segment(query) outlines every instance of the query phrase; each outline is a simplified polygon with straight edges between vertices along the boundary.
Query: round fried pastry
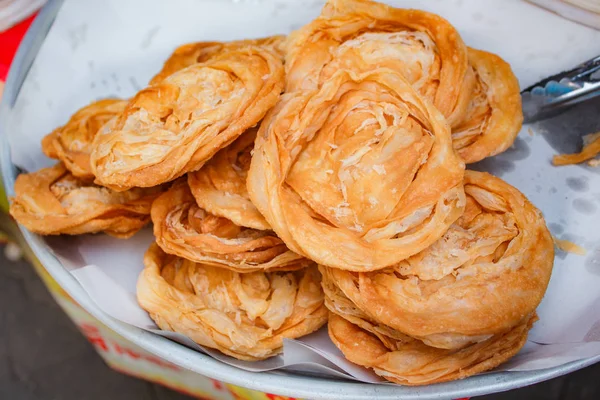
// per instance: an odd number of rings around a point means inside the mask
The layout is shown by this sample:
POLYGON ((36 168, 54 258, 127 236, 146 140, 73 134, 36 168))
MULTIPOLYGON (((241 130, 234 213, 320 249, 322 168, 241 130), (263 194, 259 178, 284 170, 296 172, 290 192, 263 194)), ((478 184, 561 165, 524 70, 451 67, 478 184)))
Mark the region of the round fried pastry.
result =
POLYGON ((217 266, 239 272, 245 272, 301 269, 313 263, 289 250, 283 242, 271 230, 260 230, 242 227, 227 219, 212 214, 197 205, 186 181, 182 180, 177 182, 154 202, 151 213, 157 243, 166 252, 200 263, 217 266))
POLYGON ((438 110, 420 96, 399 73, 384 67, 372 72, 360 74, 341 69, 317 90, 305 90, 284 94, 278 104, 262 122, 256 141, 247 182, 251 200, 273 229, 291 250, 324 265, 354 271, 377 270, 396 263, 422 250, 437 240, 462 213, 464 206, 464 194, 462 186, 464 163, 453 150, 448 125, 438 110))
POLYGON ((319 270, 322 276, 321 282, 324 294, 325 304, 329 311, 339 316, 376 336, 379 340, 387 346, 393 346, 394 341, 408 342, 416 339, 374 320, 362 310, 357 307, 335 284, 329 275, 329 269, 319 265, 319 270))
POLYGON ((258 123, 269 109, 276 103, 282 90, 284 78, 282 62, 279 56, 267 49, 255 46, 246 46, 222 52, 207 62, 194 64, 176 72, 158 83, 140 91, 127 105, 125 111, 103 129, 96 137, 90 163, 97 183, 115 190, 123 190, 133 187, 149 187, 170 181, 188 172, 197 170, 220 149, 227 146, 248 129, 258 123))
POLYGON ((536 320, 537 316, 529 316, 516 326, 507 332, 493 336, 486 340, 458 350, 447 350, 430 347, 417 340, 397 340, 391 339, 383 343, 377 336, 331 312, 328 324, 329 335, 333 342, 342 352, 347 359, 359 365, 373 369, 375 373, 392 382, 410 386, 425 385, 465 378, 494 368, 511 358, 523 347, 527 339, 527 334, 536 320))
POLYGON ((82 179, 93 180, 94 176, 90 166, 90 157, 92 143, 97 133, 107 122, 125 109, 127 101, 118 99, 104 99, 92 103, 78 110, 65 125, 58 128, 43 138, 42 143, 42 150, 48 157, 62 161, 65 166, 74 176, 82 179))
POLYGON ((495 54, 469 48, 469 62, 475 73, 476 79, 476 85, 470 100, 464 119, 452 129, 453 145, 466 163, 473 163, 488 157, 496 155, 508 149, 513 143, 522 126, 523 117, 519 84, 509 64, 495 54))
POLYGON ((282 45, 285 38, 284 36, 280 35, 257 39, 242 40, 227 42, 203 42, 189 43, 178 47, 165 62, 161 70, 151 80, 149 84, 152 85, 159 83, 167 77, 180 70, 194 64, 208 61, 214 58, 224 51, 249 46, 259 46, 267 48, 278 54, 283 58, 283 52, 282 45))
MULTIPOLYGON (((426 249, 390 268, 366 273, 356 273, 329 268, 322 268, 323 281, 338 288, 340 292, 330 291, 333 305, 343 295, 373 321, 423 341, 430 346, 448 349, 458 349, 491 335, 504 333, 535 311, 545 293, 552 271, 554 252, 553 242, 541 214, 519 191, 500 179, 486 173, 467 171, 465 175, 465 191, 467 195, 467 205, 464 213, 439 240, 426 249)), ((332 311, 342 314, 335 306, 332 311)))
POLYGON ((21 224, 31 231, 43 235, 69 234, 74 235, 101 232, 120 238, 128 238, 138 231, 150 221, 151 203, 160 194, 161 188, 133 189, 123 192, 116 192, 93 184, 75 177, 60 163, 52 167, 28 174, 22 174, 17 177, 15 185, 15 195, 10 206, 10 214, 21 224))
POLYGON ((328 312, 324 306, 319 273, 315 265, 293 272, 258 272, 243 274, 220 268, 192 262, 163 252, 158 245, 153 244, 147 252, 144 259, 145 268, 138 279, 137 294, 139 305, 146 310, 161 329, 173 331, 183 334, 201 345, 216 349, 235 358, 252 361, 268 358, 282 352, 283 338, 298 338, 318 329, 327 322, 328 312))
POLYGON ((453 125, 463 118, 474 83, 473 75, 468 65, 467 48, 455 28, 446 20, 434 14, 418 10, 401 9, 366 0, 328 0, 319 17, 290 35, 286 44, 286 91, 315 89, 339 69, 345 68, 364 73, 381 67, 400 71, 419 93, 431 101, 453 125))

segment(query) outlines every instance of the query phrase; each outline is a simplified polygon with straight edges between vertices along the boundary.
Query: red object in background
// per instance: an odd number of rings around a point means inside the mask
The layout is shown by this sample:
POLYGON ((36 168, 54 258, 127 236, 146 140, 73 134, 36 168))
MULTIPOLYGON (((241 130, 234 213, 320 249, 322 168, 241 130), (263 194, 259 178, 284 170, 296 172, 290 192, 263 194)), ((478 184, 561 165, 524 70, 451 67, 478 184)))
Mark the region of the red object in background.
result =
POLYGON ((5 81, 9 68, 20 42, 31 24, 37 13, 34 14, 18 24, 1 33, 0 34, 0 81, 5 81))

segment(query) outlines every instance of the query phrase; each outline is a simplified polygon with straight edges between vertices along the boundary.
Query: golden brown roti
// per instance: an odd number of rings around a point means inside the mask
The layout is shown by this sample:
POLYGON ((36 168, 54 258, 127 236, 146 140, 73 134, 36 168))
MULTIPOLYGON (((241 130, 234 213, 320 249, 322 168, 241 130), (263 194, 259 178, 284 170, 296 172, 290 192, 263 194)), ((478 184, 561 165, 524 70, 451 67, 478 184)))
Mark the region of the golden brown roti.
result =
POLYGON ((380 269, 397 263, 434 243, 462 213, 464 206, 463 178, 464 164, 453 149, 448 125, 438 110, 422 98, 401 74, 386 68, 361 74, 342 68, 317 89, 286 93, 262 123, 256 141, 247 182, 251 200, 274 230, 290 249, 321 264, 346 270, 365 271, 380 269))
POLYGON ((214 215, 226 218, 238 225, 261 230, 267 230, 271 227, 250 200, 246 184, 248 172, 257 129, 253 128, 243 134, 233 143, 220 151, 199 170, 188 174, 188 184, 199 207, 214 215))
POLYGON ((318 329, 326 323, 328 316, 327 310, 323 304, 323 296, 320 286, 320 275, 315 265, 293 272, 253 273, 241 274, 225 269, 195 263, 163 252, 158 245, 153 244, 147 252, 144 261, 145 267, 138 280, 137 295, 140 306, 147 311, 161 329, 182 333, 201 345, 217 349, 235 358, 252 361, 268 358, 282 352, 283 338, 297 338, 308 334, 318 329))
POLYGON ((486 340, 458 350, 446 350, 430 347, 417 340, 396 340, 389 338, 386 344, 367 330, 356 325, 331 312, 328 325, 329 336, 347 359, 359 365, 372 368, 374 372, 388 380, 399 384, 411 386, 424 385, 465 378, 494 368, 514 356, 525 344, 528 332, 537 319, 536 315, 527 317, 520 323, 506 333, 496 335, 486 340))
POLYGON ((161 188, 135 189, 119 193, 76 178, 60 163, 52 167, 43 169, 34 173, 18 175, 15 185, 15 194, 10 207, 10 214, 21 224, 31 231, 43 235, 69 234, 74 235, 89 233, 104 232, 115 237, 124 238, 130 237, 149 222, 152 201, 161 193, 161 188))
POLYGON ((467 204, 465 212, 438 241, 426 249, 391 268, 365 273, 351 272, 322 267, 324 286, 331 299, 328 303, 333 311, 345 317, 357 313, 354 306, 376 323, 423 341, 428 345, 440 348, 455 349, 507 331, 535 311, 545 292, 551 275, 554 255, 554 246, 542 215, 519 191, 500 179, 486 173, 467 171, 465 177, 465 191, 467 195, 467 204), (347 297, 353 306, 348 306, 342 297, 347 297))
POLYGON ((283 66, 279 56, 266 48, 254 46, 224 50, 217 56, 203 63, 197 63, 176 72, 163 80, 140 91, 128 104, 125 110, 96 136, 91 157, 91 166, 97 183, 118 190, 125 190, 132 187, 149 187, 170 181, 188 172, 197 170, 217 152, 231 143, 245 131, 258 123, 279 98, 284 82, 283 66))
POLYGON ((512 145, 521 128, 523 118, 519 85, 517 80, 509 65, 497 55, 483 51, 469 48, 469 62, 476 75, 476 85, 470 100, 464 119, 452 129, 453 144, 465 162, 472 163, 503 152, 512 145))
POLYGON ((474 85, 474 76, 468 65, 467 48, 455 28, 446 20, 434 14, 418 10, 401 9, 366 0, 329 0, 318 18, 291 34, 287 41, 286 68, 287 78, 286 91, 313 89, 318 87, 340 68, 363 72, 384 68, 388 68, 401 73, 418 92, 434 104, 452 125, 462 120, 474 85))
POLYGON ((97 133, 107 122, 125 109, 127 101, 118 99, 104 99, 92 103, 78 110, 65 125, 58 128, 42 139, 42 150, 48 157, 62 161, 66 168, 75 176, 82 179, 93 180, 94 176, 90 166, 90 154, 92 150, 92 143, 97 133))
POLYGON ((229 269, 239 272, 248 272, 270 270, 293 270, 303 268, 313 263, 289 250, 283 242, 271 230, 258 230, 239 226, 226 218, 213 215, 197 205, 185 180, 175 183, 171 189, 159 197, 152 206, 152 218, 156 240, 164 251, 197 262, 229 269))

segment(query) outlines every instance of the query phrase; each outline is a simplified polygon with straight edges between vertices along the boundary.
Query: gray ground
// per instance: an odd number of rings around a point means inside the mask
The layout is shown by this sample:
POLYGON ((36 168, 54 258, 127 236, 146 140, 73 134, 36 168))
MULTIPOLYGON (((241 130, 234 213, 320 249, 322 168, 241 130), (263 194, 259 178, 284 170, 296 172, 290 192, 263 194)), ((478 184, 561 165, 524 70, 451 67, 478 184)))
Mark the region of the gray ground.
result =
MULTIPOLYGON (((187 397, 159 386, 120 374, 109 369, 54 301, 32 268, 25 262, 10 262, 5 259, 0 246, 0 400, 122 400, 139 399, 162 400, 189 399, 187 397)), ((513 400, 558 399, 576 400, 581 399, 600 400, 600 364, 564 377, 507 393, 480 397, 489 400, 509 399, 513 400)))

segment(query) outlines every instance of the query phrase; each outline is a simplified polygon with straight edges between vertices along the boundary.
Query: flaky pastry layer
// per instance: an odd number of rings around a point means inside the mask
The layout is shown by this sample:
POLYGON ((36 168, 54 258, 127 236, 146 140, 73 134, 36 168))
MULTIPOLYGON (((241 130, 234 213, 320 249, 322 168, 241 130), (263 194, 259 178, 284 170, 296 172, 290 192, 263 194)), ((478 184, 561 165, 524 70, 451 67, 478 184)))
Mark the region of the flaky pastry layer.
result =
POLYGON ((583 143, 584 145, 580 153, 554 155, 552 161, 553 165, 558 166, 568 165, 581 163, 587 161, 590 166, 598 166, 599 160, 595 159, 600 153, 600 131, 595 133, 586 135, 583 138, 583 143))
POLYGON ((462 120, 474 85, 473 73, 468 65, 467 48, 455 28, 446 20, 434 14, 418 10, 401 9, 366 0, 328 0, 320 16, 289 36, 286 45, 286 91, 313 89, 317 88, 340 68, 352 69, 356 72, 366 72, 381 68, 389 68, 402 73, 418 92, 432 102, 448 120, 452 126, 462 120))
POLYGON ((253 128, 246 132, 230 145, 220 151, 199 170, 188 174, 188 183, 192 193, 199 207, 214 215, 226 218, 237 225, 262 230, 267 230, 271 229, 266 220, 250 200, 246 184, 248 171, 257 130, 253 128))
POLYGON ((355 271, 366 271, 384 268, 417 253, 436 241, 461 214, 464 207, 464 195, 462 184, 464 164, 452 147, 449 127, 440 112, 417 93, 401 74, 386 68, 380 68, 372 72, 358 74, 348 70, 339 70, 318 89, 286 93, 262 123, 256 141, 247 182, 251 200, 274 230, 290 249, 326 266, 355 271))
POLYGON ((182 69, 197 63, 203 63, 217 57, 223 52, 250 46, 257 46, 266 48, 276 53, 283 59, 283 48, 284 36, 279 35, 264 38, 233 41, 229 42, 202 42, 190 43, 177 47, 165 62, 161 70, 151 80, 149 84, 152 85, 159 83, 172 74, 182 69))
POLYGON ((534 312, 545 293, 552 271, 554 252, 553 242, 540 212, 517 190, 503 181, 486 173, 467 171, 465 175, 465 191, 467 195, 467 205, 463 216, 452 225, 442 237, 428 248, 391 268, 365 273, 356 273, 321 267, 329 309, 347 318, 352 315, 362 318, 354 307, 375 323, 421 340, 430 346, 448 349, 457 349, 507 331, 534 312))
POLYGON ((74 177, 63 164, 59 163, 53 167, 43 169, 34 173, 18 175, 15 185, 15 195, 10 206, 10 214, 21 224, 31 231, 43 235, 51 235, 66 234, 75 235, 89 233, 104 232, 115 237, 124 238, 130 237, 150 221, 151 202, 161 193, 161 188, 133 189, 123 192, 116 192, 74 177))
POLYGON ((42 143, 42 150, 48 157, 62 161, 65 167, 76 177, 93 181, 94 177, 90 165, 90 154, 92 150, 92 143, 97 133, 107 122, 125 109, 127 101, 118 99, 104 99, 92 103, 75 112, 64 126, 59 127, 43 138, 42 143))
POLYGON ((149 187, 170 181, 190 171, 197 170, 220 149, 227 146, 248 129, 258 123, 269 109, 277 102, 283 87, 284 77, 283 65, 279 55, 265 48, 256 46, 247 46, 224 51, 207 62, 194 64, 174 73, 163 80, 140 91, 127 105, 125 110, 96 136, 91 157, 91 166, 98 184, 118 190, 124 190, 133 187, 149 187))
POLYGON ((469 48, 468 54, 470 67, 474 70, 476 78, 476 85, 470 99, 466 114, 461 122, 452 128, 453 145, 466 163, 473 163, 488 157, 496 155, 508 149, 513 143, 522 126, 523 118, 519 85, 517 80, 509 64, 495 54, 469 48))
POLYGON ((276 272, 268 273, 258 272, 242 274, 216 267, 200 264, 165 253, 154 243, 147 252, 144 259, 145 268, 138 279, 137 294, 139 304, 146 310, 161 329, 173 331, 183 334, 201 345, 216 349, 235 358, 252 361, 268 358, 282 352, 283 338, 298 338, 317 330, 327 322, 328 313, 323 304, 323 296, 320 286, 320 275, 315 265, 295 272, 276 272))
POLYGON ((283 242, 271 230, 259 230, 242 227, 228 219, 214 215, 198 206, 185 180, 175 182, 172 188, 158 198, 152 206, 152 219, 157 243, 166 252, 197 262, 229 269, 239 272, 247 272, 271 270, 293 270, 300 269, 312 264, 309 260, 289 250, 283 242))
POLYGON ((431 347, 415 339, 398 340, 391 338, 383 341, 377 336, 370 333, 368 327, 360 327, 331 312, 328 325, 329 336, 347 359, 359 365, 371 368, 379 375, 388 380, 399 384, 411 386, 424 385, 465 378, 494 368, 514 356, 525 344, 528 332, 537 319, 536 315, 526 317, 523 321, 505 333, 492 336, 488 339, 457 350, 447 350, 431 347))

